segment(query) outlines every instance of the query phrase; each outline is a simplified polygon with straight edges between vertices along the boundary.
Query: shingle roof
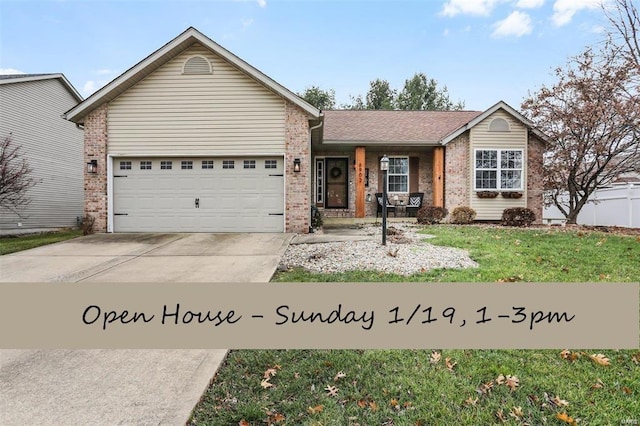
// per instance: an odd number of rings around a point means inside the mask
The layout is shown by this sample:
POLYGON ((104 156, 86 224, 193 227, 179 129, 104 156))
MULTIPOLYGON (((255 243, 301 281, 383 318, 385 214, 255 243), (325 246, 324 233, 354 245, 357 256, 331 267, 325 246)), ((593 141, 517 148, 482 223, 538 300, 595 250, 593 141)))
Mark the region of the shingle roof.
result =
POLYGON ((46 76, 57 75, 54 73, 42 73, 40 74, 0 74, 0 80, 3 80, 21 78, 42 77, 46 76))
POLYGON ((441 141, 444 137, 465 125, 474 118, 482 114, 482 111, 399 111, 377 110, 333 110, 324 112, 324 142, 337 141, 390 142, 412 142, 433 143, 441 141))

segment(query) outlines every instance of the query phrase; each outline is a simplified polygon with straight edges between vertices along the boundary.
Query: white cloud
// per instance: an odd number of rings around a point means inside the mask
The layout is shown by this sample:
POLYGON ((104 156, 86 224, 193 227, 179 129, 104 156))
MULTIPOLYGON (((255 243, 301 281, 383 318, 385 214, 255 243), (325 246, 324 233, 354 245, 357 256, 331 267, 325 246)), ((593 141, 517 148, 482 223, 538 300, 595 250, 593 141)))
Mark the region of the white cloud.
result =
POLYGON ((568 24, 572 19, 575 13, 583 9, 598 9, 601 5, 601 0, 556 0, 553 6, 554 13, 552 19, 555 25, 559 27, 568 24))
POLYGON ((516 3, 516 7, 526 9, 538 8, 542 6, 543 6, 545 0, 520 0, 516 3))
POLYGON ((108 80, 89 80, 84 83, 82 90, 82 94, 85 96, 88 96, 92 94, 101 88, 109 82, 108 80))
POLYGON ((459 14, 467 14, 472 15, 487 16, 491 13, 495 6, 500 0, 447 0, 444 5, 441 13, 445 16, 453 17, 459 14))
POLYGON ((530 34, 533 28, 532 21, 529 15, 523 12, 517 11, 513 11, 506 19, 499 21, 494 25, 495 29, 491 37, 503 37, 512 36, 519 37, 530 34))
POLYGON ((266 0, 257 0, 258 5, 262 8, 266 7, 267 3, 266 0))
POLYGON ((5 75, 6 75, 25 74, 25 72, 15 69, 11 68, 0 68, 0 74, 5 75))

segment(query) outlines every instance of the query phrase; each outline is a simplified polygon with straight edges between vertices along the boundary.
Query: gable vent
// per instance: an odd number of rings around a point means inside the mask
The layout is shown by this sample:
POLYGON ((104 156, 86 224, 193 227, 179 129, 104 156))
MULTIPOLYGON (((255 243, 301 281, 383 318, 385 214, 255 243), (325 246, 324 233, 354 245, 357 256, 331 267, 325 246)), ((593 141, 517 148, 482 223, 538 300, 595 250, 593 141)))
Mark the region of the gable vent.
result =
POLYGON ((196 75, 208 74, 212 74, 212 70, 210 62, 206 58, 202 56, 193 56, 188 59, 184 64, 183 69, 183 74, 196 75))
POLYGON ((489 127, 489 131, 496 132, 509 132, 510 130, 509 124, 505 119, 501 118, 496 118, 490 122, 489 127))

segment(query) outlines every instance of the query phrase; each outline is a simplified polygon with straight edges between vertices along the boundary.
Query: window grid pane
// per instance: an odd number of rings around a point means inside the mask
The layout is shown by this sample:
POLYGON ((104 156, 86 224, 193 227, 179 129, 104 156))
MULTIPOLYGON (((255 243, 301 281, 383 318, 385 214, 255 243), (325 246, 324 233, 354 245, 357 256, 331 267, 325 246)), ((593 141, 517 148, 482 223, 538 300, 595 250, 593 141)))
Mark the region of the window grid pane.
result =
POLYGON ((265 169, 276 169, 277 167, 277 160, 265 160, 265 169))
POLYGON ((234 160, 223 160, 223 169, 234 169, 235 165, 234 160))
POLYGON ((256 167, 256 161, 254 160, 244 160, 244 164, 243 165, 244 169, 255 169, 256 167))
POLYGON ((152 162, 150 161, 140 161, 140 170, 151 170, 152 168, 152 162))
POLYGON ((203 160, 201 165, 202 169, 211 169, 215 168, 213 166, 214 163, 213 160, 203 160))
POLYGON ((181 164, 181 169, 186 170, 194 169, 193 168, 193 161, 182 161, 181 164))
POLYGON ((172 161, 161 161, 161 170, 171 170, 172 168, 172 161))
POLYGON ((121 161, 119 164, 120 171, 121 170, 131 170, 132 166, 131 168, 132 164, 131 161, 121 161))
POLYGON ((388 192, 408 192, 408 187, 409 159, 406 157, 390 157, 389 160, 388 183, 388 192))

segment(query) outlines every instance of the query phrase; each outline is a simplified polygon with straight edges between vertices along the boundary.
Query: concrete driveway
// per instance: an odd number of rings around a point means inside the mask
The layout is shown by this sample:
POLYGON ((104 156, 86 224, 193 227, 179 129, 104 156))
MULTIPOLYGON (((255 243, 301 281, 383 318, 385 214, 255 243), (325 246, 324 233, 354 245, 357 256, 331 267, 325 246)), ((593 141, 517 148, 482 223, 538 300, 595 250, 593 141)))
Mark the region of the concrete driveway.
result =
MULTIPOLYGON (((184 425, 227 353, 226 349, 213 350, 0 350, 0 424, 80 425, 184 425)), ((98 234, 0 257, 0 282, 71 282, 94 281, 117 282, 268 282, 293 236, 289 234, 98 234)))

